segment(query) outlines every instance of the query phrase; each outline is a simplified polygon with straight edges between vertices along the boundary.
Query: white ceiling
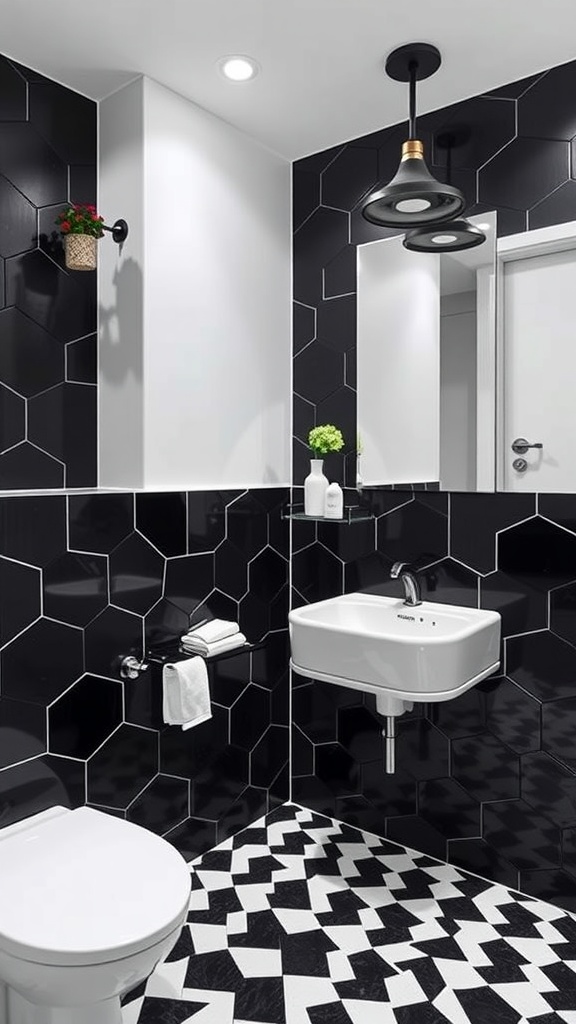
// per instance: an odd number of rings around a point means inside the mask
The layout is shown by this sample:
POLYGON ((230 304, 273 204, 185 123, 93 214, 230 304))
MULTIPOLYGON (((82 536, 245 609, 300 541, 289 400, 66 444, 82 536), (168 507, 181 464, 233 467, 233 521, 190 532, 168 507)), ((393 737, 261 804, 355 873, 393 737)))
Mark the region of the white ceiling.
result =
POLYGON ((423 113, 576 57, 576 6, 573 0, 367 0, 89 0, 0 0, 1 49, 4 53, 98 100, 138 74, 145 73, 223 118, 287 158, 296 159, 406 118, 406 88, 387 79, 382 71, 383 58, 395 46, 417 39, 437 43, 445 60, 438 74, 420 88, 419 106, 423 113), (230 53, 245 53, 258 59, 263 72, 251 83, 236 85, 225 82, 215 69, 217 58, 230 53))

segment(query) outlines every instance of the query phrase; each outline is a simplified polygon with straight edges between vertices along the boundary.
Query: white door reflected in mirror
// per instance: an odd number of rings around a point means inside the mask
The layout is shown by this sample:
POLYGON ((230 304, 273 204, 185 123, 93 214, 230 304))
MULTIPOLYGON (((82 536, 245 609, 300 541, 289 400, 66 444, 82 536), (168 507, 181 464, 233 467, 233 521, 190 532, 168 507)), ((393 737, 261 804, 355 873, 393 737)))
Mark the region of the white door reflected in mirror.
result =
POLYGON ((443 490, 494 490, 495 473, 495 400, 494 381, 496 342, 496 212, 469 218, 485 232, 487 241, 476 248, 454 253, 424 254, 405 250, 401 235, 358 246, 358 429, 361 452, 361 473, 365 486, 387 484, 438 483, 443 490))

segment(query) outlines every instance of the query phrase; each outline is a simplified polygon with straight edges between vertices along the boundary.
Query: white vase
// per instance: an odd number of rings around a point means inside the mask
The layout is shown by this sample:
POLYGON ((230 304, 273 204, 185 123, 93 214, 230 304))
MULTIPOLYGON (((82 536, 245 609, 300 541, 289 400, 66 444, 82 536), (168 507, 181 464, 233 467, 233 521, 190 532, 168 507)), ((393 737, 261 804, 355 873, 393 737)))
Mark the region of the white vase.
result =
POLYGON ((323 467, 323 459, 311 459, 311 471, 304 482, 304 510, 306 515, 323 517, 325 512, 325 497, 328 484, 328 480, 322 471, 323 467))

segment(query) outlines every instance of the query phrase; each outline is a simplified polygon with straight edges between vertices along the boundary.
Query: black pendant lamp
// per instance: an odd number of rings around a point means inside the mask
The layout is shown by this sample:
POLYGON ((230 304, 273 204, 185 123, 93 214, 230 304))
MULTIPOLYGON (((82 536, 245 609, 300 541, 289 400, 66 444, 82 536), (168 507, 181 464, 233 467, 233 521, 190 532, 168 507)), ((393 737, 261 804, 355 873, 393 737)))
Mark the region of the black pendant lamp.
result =
POLYGON ((433 45, 424 43, 414 43, 395 49, 386 60, 386 72, 394 81, 409 82, 410 89, 409 124, 409 139, 403 144, 400 166, 395 176, 389 184, 371 194, 362 206, 362 214, 368 221, 379 226, 398 229, 428 226, 457 218, 464 208, 467 201, 460 190, 450 185, 438 182, 429 171, 424 159, 423 144, 416 136, 416 82, 428 78, 437 71, 441 63, 440 51, 433 45))
MULTIPOLYGON (((463 251, 477 246, 486 241, 486 236, 482 230, 471 223, 466 219, 462 218, 436 225, 415 228, 407 232, 403 241, 404 247, 411 251, 430 253, 463 251)), ((446 150, 446 175, 449 183, 452 177, 452 152, 455 147, 469 140, 469 131, 460 129, 458 132, 442 133, 435 138, 435 147, 446 150)))

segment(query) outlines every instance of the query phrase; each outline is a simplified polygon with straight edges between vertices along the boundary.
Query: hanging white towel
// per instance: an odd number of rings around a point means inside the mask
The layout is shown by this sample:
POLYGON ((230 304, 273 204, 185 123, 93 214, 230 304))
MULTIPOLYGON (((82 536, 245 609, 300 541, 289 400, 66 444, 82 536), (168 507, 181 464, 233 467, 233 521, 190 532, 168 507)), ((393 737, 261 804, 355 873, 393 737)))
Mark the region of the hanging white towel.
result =
POLYGON ((204 660, 200 657, 194 657, 185 661, 165 664, 163 668, 163 716, 165 724, 180 725, 184 731, 206 721, 212 717, 208 675, 204 660))
POLYGON ((204 642, 197 640, 190 636, 185 637, 181 641, 182 646, 186 653, 192 653, 200 655, 205 658, 231 651, 239 647, 243 647, 247 642, 246 637, 243 633, 238 632, 222 640, 208 644, 204 642))
POLYGON ((225 639, 239 632, 239 623, 230 621, 217 619, 214 619, 197 628, 192 627, 189 632, 180 638, 187 641, 193 638, 205 644, 211 644, 225 639))

